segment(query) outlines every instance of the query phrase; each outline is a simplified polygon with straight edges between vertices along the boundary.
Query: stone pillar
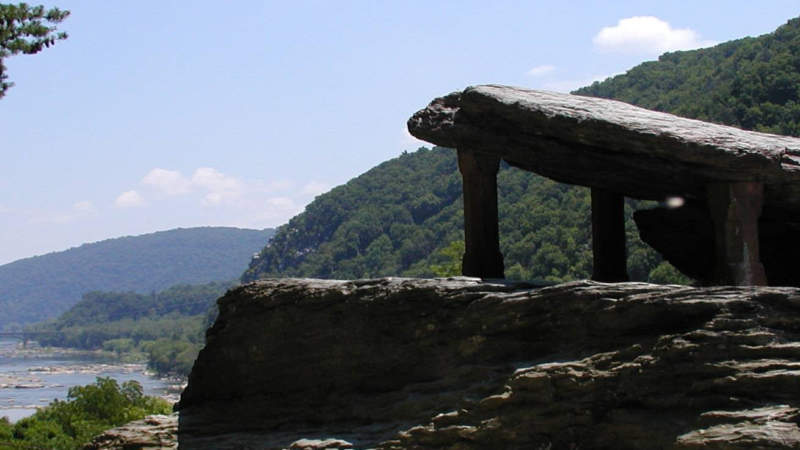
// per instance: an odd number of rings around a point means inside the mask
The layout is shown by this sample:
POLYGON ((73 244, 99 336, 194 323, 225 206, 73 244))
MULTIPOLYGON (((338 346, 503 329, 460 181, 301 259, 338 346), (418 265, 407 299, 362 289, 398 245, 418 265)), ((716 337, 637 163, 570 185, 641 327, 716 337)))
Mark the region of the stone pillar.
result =
POLYGON ((462 261, 462 275, 486 278, 504 278, 504 269, 503 258, 499 248, 499 243, 496 175, 499 168, 499 156, 462 149, 458 149, 458 166, 462 175, 464 207, 465 252, 462 261))
POLYGON ((592 233, 593 267, 592 279, 596 281, 611 282, 617 282, 628 281, 627 267, 626 240, 624 216, 624 196, 597 188, 591 188, 592 206, 592 233))
POLYGON ((714 228, 715 264, 713 275, 713 283, 727 285, 768 285, 764 268, 760 261, 759 246, 758 219, 761 213, 763 201, 763 184, 759 182, 731 182, 729 183, 712 183, 707 186, 707 199, 714 228))

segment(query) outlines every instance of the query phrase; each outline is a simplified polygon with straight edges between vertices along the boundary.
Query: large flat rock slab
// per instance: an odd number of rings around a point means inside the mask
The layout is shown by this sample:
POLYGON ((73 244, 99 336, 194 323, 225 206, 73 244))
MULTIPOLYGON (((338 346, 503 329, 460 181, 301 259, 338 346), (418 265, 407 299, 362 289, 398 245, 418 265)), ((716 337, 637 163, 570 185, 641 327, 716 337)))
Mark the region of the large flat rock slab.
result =
POLYGON ((798 211, 800 205, 800 139, 743 130, 648 110, 617 101, 494 85, 473 86, 434 100, 429 106, 413 115, 408 122, 409 133, 419 138, 442 146, 495 153, 511 164, 562 182, 604 189, 640 199, 663 200, 671 195, 692 199, 705 199, 706 184, 713 182, 756 181, 765 183, 764 217, 798 211))
POLYGON ((260 281, 234 289, 219 301, 220 313, 195 364, 180 403, 178 437, 181 448, 321 448, 340 447, 396 449, 579 448, 605 449, 798 448, 800 441, 800 289, 771 287, 694 287, 582 281, 542 288, 523 284, 482 282, 476 279, 425 280, 389 278, 351 281, 278 279, 260 281))

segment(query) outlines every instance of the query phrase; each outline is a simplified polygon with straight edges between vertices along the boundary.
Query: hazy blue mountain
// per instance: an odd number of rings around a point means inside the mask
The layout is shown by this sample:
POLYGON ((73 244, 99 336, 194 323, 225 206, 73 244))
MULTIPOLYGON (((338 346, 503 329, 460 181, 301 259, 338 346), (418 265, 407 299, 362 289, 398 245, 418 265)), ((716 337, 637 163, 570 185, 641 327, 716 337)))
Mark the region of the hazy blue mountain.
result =
POLYGON ((122 237, 84 245, 64 251, 24 259, 0 266, 0 329, 9 329, 25 324, 56 317, 81 300, 83 294, 90 291, 129 291, 148 294, 178 284, 197 284, 215 281, 227 281, 237 278, 247 267, 253 255, 261 249, 274 233, 272 229, 254 230, 225 227, 201 227, 165 231, 137 236, 122 237))

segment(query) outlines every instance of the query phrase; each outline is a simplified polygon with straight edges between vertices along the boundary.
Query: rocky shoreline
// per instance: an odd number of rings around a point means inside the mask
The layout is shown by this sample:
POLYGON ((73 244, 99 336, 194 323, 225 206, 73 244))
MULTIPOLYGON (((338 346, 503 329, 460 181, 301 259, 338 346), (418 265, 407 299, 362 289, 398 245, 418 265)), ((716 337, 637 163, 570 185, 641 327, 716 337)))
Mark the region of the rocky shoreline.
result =
POLYGON ((66 348, 40 347, 30 341, 24 348, 21 343, 15 345, 7 341, 0 348, 0 365, 4 361, 26 361, 26 365, 0 372, 0 395, 6 399, 0 404, 0 410, 6 411, 12 420, 17 420, 54 400, 50 396, 57 392, 65 392, 71 384, 65 384, 65 380, 78 377, 91 382, 97 376, 112 374, 128 378, 134 374, 138 374, 158 380, 167 387, 158 395, 171 403, 176 403, 186 383, 185 379, 170 377, 157 377, 155 373, 147 369, 146 364, 141 362, 130 362, 111 353, 102 351, 90 351, 66 348), (20 401, 18 397, 26 397, 28 401, 20 401), (27 395, 20 391, 30 391, 27 395), (42 390, 42 395, 34 395, 42 390), (41 360, 44 364, 36 364, 41 360), (7 394, 1 395, 4 390, 7 394))

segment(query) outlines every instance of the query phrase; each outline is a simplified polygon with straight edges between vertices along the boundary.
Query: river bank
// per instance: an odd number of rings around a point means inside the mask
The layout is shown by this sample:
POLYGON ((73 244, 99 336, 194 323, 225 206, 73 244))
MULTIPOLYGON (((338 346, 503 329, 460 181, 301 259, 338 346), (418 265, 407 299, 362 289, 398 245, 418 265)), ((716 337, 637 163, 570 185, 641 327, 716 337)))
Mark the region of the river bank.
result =
POLYGON ((171 402, 176 402, 184 386, 184 380, 159 378, 152 372, 148 371, 145 363, 137 362, 125 362, 107 352, 97 352, 55 348, 41 348, 29 341, 24 348, 21 342, 15 339, 0 339, 0 417, 6 416, 13 422, 32 414, 39 408, 47 405, 56 399, 65 400, 70 387, 93 383, 97 377, 110 377, 121 383, 130 380, 135 380, 142 384, 145 394, 159 396, 171 402))

